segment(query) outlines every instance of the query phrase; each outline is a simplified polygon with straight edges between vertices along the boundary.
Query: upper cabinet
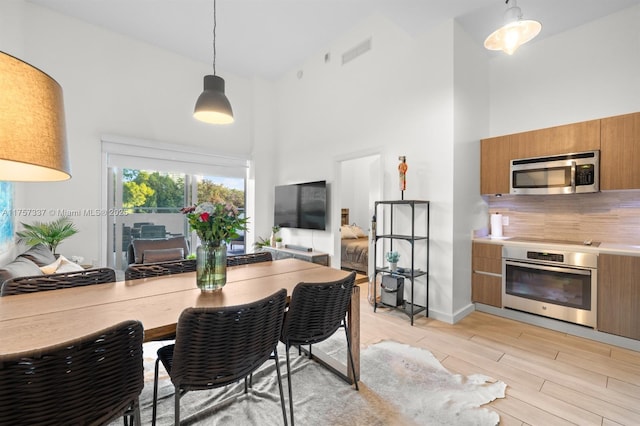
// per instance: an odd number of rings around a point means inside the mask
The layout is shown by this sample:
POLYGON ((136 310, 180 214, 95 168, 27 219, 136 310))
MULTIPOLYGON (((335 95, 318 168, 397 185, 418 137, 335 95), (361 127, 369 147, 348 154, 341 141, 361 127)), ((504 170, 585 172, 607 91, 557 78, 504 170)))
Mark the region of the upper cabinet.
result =
POLYGON ((481 188, 481 194, 508 194, 510 189, 510 159, 509 140, 510 136, 502 136, 481 140, 481 178, 480 182, 481 188))
POLYGON ((572 153, 595 150, 600 149, 600 120, 589 121, 525 132, 511 135, 510 144, 511 159, 515 159, 572 153))
POLYGON ((510 189, 510 160, 515 159, 545 156, 596 150, 600 150, 600 190, 629 189, 640 189, 640 170, 637 166, 640 162, 640 112, 625 115, 576 123, 481 140, 481 169, 480 186, 482 195, 508 194, 510 189))
POLYGON ((601 143, 600 174, 600 190, 635 189, 640 189, 640 173, 637 168, 640 163, 640 113, 634 113, 625 115, 601 119, 601 143))

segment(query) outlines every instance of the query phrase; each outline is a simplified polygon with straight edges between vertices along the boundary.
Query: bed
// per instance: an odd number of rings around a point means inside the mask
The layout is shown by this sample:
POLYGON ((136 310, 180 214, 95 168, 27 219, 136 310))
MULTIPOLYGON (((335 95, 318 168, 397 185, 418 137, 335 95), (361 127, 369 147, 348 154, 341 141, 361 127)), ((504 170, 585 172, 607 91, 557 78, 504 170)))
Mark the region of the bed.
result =
POLYGON ((348 209, 342 209, 341 244, 341 268, 347 270, 353 270, 368 275, 368 259, 369 239, 367 234, 360 227, 355 224, 348 225, 348 209))

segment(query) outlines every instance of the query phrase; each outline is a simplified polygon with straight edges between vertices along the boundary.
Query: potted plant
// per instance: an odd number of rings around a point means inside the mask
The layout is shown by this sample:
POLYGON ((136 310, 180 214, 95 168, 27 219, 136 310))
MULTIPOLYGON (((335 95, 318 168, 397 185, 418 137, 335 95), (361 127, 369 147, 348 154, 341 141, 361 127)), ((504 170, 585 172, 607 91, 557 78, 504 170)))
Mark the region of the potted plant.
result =
POLYGON ((282 243, 283 239, 280 237, 276 237, 275 242, 276 240, 276 248, 280 248, 282 247, 282 243))
POLYGON ((43 244, 47 246, 56 257, 58 257, 57 250, 58 245, 65 239, 70 237, 79 232, 69 217, 62 217, 50 222, 35 222, 31 224, 21 223, 25 230, 16 233, 19 237, 24 238, 27 244, 32 245, 43 244))
POLYGON ((390 251, 386 253, 386 259, 389 263, 389 268, 391 272, 396 272, 397 270, 397 263, 400 257, 400 254, 396 251, 390 251))
POLYGON ((269 247, 271 244, 269 239, 261 237, 257 237, 259 238, 254 242, 254 248, 256 251, 260 251, 263 247, 269 247))

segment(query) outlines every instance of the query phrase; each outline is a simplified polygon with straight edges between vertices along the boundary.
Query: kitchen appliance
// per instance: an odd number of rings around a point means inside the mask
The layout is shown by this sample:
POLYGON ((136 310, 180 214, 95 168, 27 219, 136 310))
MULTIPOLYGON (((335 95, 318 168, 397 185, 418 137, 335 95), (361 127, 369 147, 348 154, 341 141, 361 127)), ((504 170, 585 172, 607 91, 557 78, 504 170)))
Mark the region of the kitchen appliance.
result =
POLYGON ((504 246, 503 251, 503 307, 509 308, 596 328, 597 312, 597 253, 557 249, 546 250, 534 247, 504 246))
POLYGON ((589 193, 599 191, 599 151, 584 152, 561 155, 511 160, 510 189, 510 194, 522 194, 527 195, 550 194, 589 193))

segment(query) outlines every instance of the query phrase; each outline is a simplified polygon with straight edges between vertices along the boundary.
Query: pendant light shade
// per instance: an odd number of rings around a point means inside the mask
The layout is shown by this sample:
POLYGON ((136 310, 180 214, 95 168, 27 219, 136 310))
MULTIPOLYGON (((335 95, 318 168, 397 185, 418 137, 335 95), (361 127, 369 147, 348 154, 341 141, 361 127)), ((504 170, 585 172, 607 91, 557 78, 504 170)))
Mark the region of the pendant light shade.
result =
POLYGON ((0 52, 0 181, 62 181, 70 178, 70 166, 68 158, 62 88, 55 80, 40 70, 8 54, 0 52))
POLYGON ((216 124, 231 124, 234 120, 231 104, 225 94, 225 81, 221 77, 214 75, 206 75, 204 78, 204 90, 197 100, 194 112, 194 117, 199 120, 207 123, 216 124))
POLYGON ((508 8, 504 16, 504 25, 495 31, 485 40, 484 45, 487 50, 501 50, 510 55, 517 50, 519 46, 531 40, 540 33, 542 26, 540 22, 533 20, 523 20, 521 10, 517 5, 515 0, 506 0, 508 8))
POLYGON ((194 110, 194 117, 199 120, 207 123, 216 124, 229 124, 234 122, 233 111, 230 103, 225 94, 225 80, 216 75, 216 28, 217 24, 216 15, 216 0, 214 0, 213 16, 214 20, 213 31, 213 75, 206 75, 204 78, 204 90, 197 100, 194 110))

